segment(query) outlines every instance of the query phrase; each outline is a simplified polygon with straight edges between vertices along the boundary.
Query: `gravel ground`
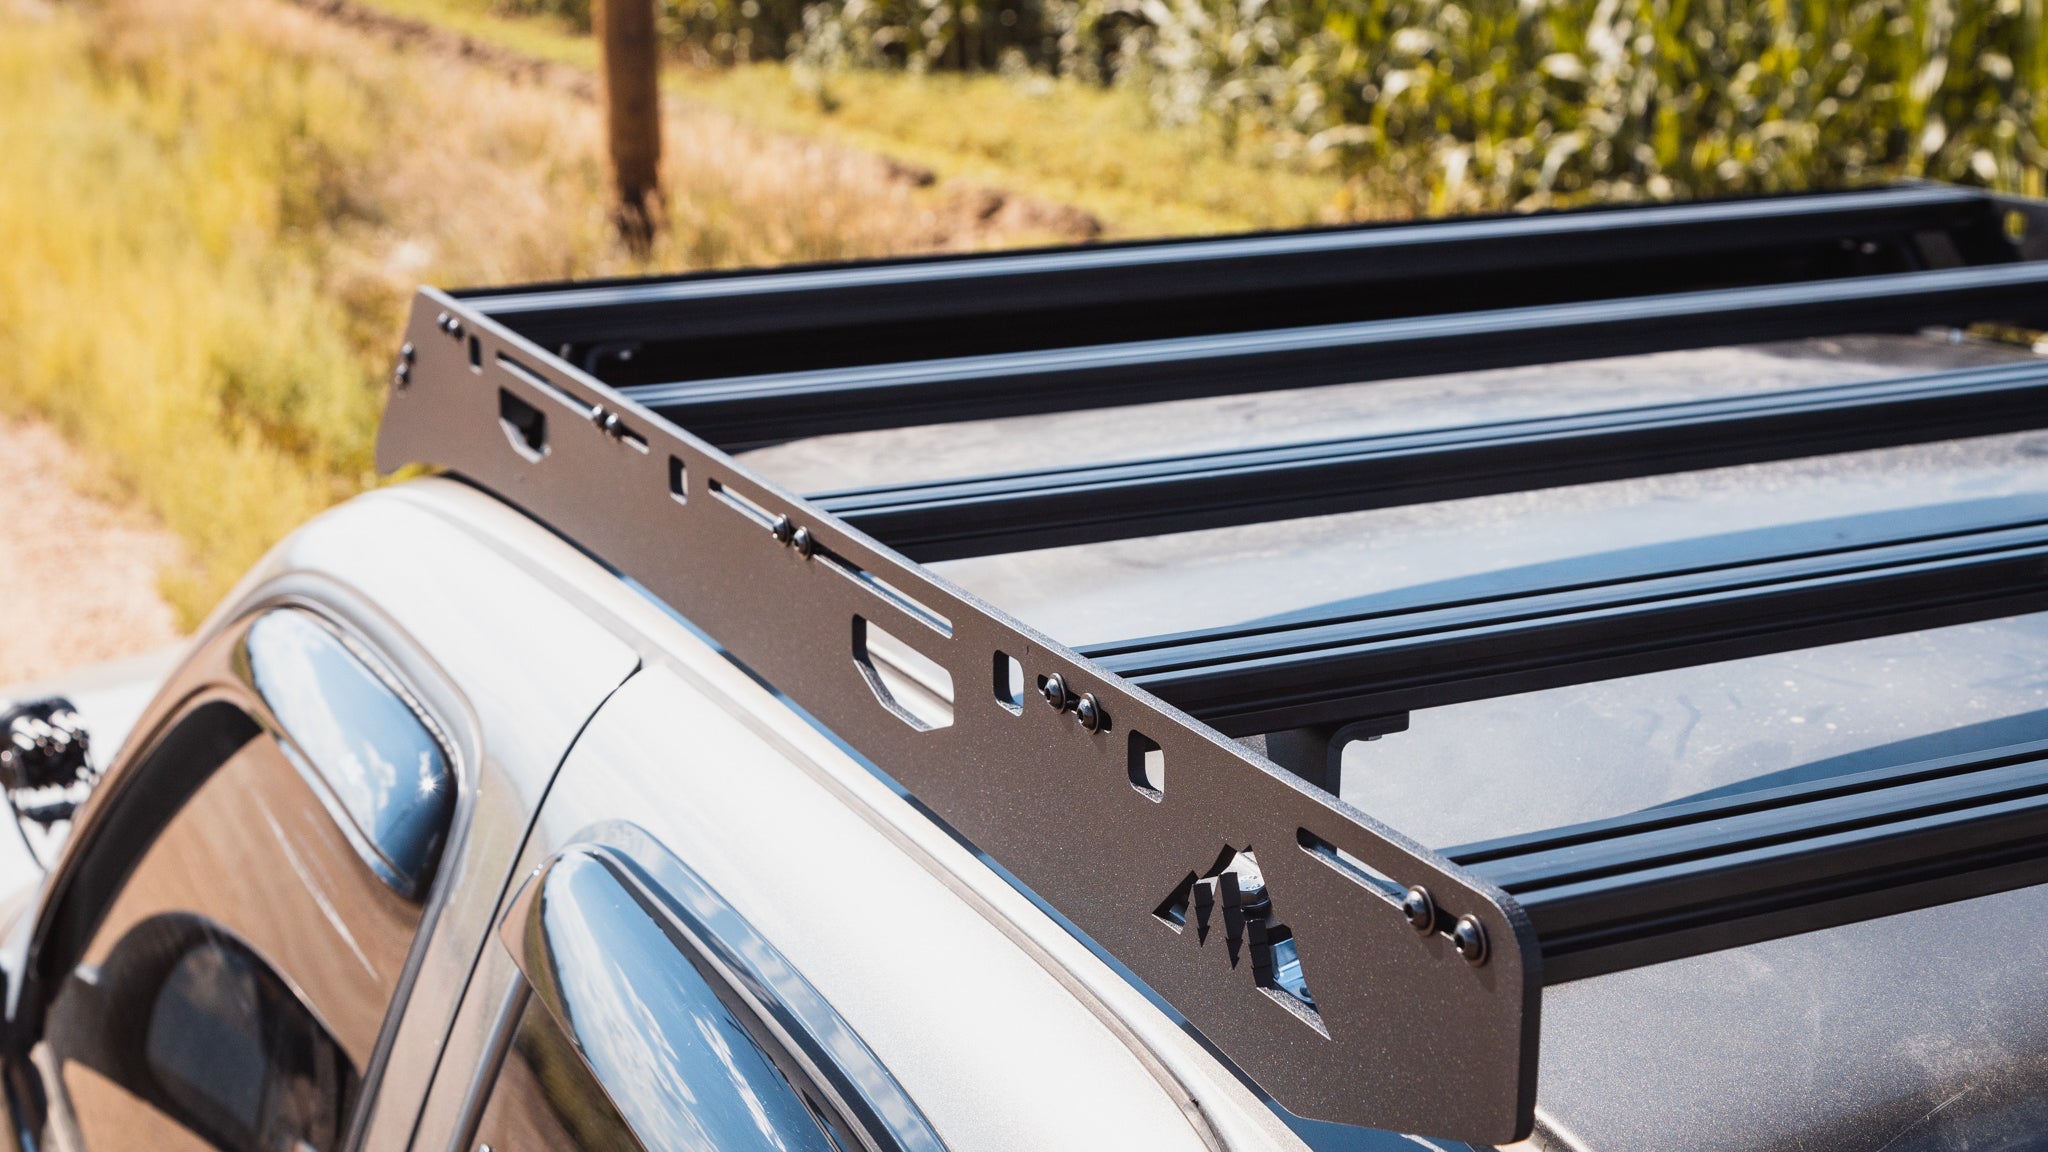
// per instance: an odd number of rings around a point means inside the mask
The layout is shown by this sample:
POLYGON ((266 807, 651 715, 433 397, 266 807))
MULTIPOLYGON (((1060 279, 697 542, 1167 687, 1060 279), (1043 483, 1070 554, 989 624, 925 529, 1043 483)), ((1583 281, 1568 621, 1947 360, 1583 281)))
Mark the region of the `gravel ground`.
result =
POLYGON ((157 571, 178 556, 179 544, 167 531, 136 512, 86 494, 80 482, 90 476, 84 461, 53 431, 44 425, 0 420, 0 685, 48 676, 73 668, 159 648, 179 637, 176 618, 157 590, 157 571))

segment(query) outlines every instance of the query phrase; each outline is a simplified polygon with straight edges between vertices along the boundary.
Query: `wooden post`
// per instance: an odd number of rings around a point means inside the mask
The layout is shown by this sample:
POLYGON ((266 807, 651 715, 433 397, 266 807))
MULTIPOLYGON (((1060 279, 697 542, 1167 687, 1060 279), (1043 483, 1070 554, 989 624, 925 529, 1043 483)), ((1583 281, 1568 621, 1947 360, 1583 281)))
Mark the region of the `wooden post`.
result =
POLYGON ((661 146, 658 45, 653 0, 598 0, 595 16, 602 56, 603 88, 609 149, 617 197, 616 218, 621 237, 634 252, 645 255, 663 216, 659 177, 661 146))

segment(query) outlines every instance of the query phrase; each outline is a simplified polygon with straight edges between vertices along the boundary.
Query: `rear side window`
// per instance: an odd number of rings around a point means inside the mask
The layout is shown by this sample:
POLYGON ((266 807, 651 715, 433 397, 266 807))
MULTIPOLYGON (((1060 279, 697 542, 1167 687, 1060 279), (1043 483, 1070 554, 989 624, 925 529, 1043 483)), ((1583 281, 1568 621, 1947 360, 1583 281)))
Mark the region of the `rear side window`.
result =
POLYGON ((454 820, 456 786, 451 757, 436 725, 375 656, 308 612, 284 608, 259 617, 219 659, 222 673, 243 686, 191 712, 163 745, 171 753, 141 762, 87 852, 85 875, 111 877, 74 965, 54 991, 42 1035, 51 1059, 41 1061, 53 1120, 88 1150, 205 1147, 235 1152, 326 1152, 343 1147, 407 973, 429 890, 454 820), (191 740, 184 727, 210 724, 231 737, 191 740), (202 760, 185 753, 192 748, 217 750, 202 760))
POLYGON ((64 1062, 62 1078, 82 1132, 129 1147, 177 1146, 193 1138, 213 1148, 233 1150, 336 1148, 358 1085, 354 1067, 337 1042, 262 958, 209 920, 169 913, 131 927, 100 965, 75 971, 50 1022, 54 1048, 64 1062))
POLYGON ((247 950, 217 938, 200 939, 182 952, 157 990, 144 1029, 141 1045, 150 1073, 170 1102, 183 1114, 200 1120, 222 1146, 237 1148, 331 1147, 341 1138, 342 1106, 354 1095, 354 1073, 335 1042, 271 970, 247 950))

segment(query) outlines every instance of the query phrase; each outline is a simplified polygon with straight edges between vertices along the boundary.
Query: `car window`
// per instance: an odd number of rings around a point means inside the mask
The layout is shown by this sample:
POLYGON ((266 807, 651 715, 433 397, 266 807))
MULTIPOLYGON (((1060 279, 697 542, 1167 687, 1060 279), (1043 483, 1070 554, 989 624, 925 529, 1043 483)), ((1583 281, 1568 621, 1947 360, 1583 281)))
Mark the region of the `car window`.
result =
POLYGON ((324 1149, 338 1146, 358 1082, 354 1066, 330 1033, 260 956, 219 926, 196 916, 173 914, 148 919, 130 929, 100 965, 80 966, 72 975, 50 1023, 63 1063, 63 1080, 80 1127, 98 1147, 208 1146, 225 1149, 324 1149))
MULTIPOLYGON (((307 612, 281 609, 258 620, 235 647, 232 669, 251 691, 244 740, 215 765, 202 766, 187 798, 149 836, 97 838, 89 850, 134 855, 118 888, 106 895, 80 958, 53 995, 44 1032, 50 1093, 86 1149, 208 1147, 235 1152, 323 1152, 341 1147, 423 920, 426 894, 453 820, 455 786, 447 752, 431 724, 372 657, 307 612)), ((149 805, 148 779, 137 779, 141 794, 116 796, 119 805, 149 805)), ((195 774, 193 765, 144 765, 148 771, 195 774)), ((185 723, 224 723, 218 705, 185 723)))

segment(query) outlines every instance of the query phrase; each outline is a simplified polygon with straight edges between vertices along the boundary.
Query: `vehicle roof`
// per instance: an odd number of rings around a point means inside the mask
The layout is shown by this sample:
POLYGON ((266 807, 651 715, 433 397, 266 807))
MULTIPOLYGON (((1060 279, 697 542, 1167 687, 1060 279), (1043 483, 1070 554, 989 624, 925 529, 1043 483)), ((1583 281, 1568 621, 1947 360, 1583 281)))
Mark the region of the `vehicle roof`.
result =
MULTIPOLYGON (((2033 960, 2048 942, 2048 890, 2024 889, 1562 985, 1547 992, 1538 1107, 1545 1130, 1593 1149, 1717 1148, 1908 1149, 2007 1147, 2037 1131, 2048 1109, 2048 984, 2033 960)), ((1855 541, 1938 515, 1947 526, 2048 514, 2048 434, 1997 436, 930 564, 931 569, 1069 645, 1278 617, 1338 603, 1361 608, 1432 599, 1552 564, 1583 574, 1712 546, 1769 555, 1789 538, 1855 541)), ((1694 798, 1844 774, 1870 766, 2048 738, 2047 615, 2029 615, 1460 704, 1415 715, 1411 729, 1346 751, 1342 798, 1435 848, 1590 820, 1694 798)), ((1784 342, 1135 407, 822 437, 753 451, 744 459, 791 490, 806 491, 1513 418, 1816 386, 2032 357, 2026 349, 1933 333, 1784 342)))

